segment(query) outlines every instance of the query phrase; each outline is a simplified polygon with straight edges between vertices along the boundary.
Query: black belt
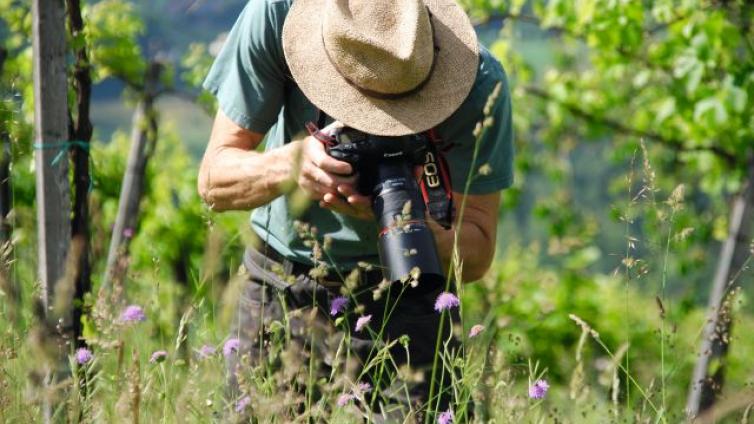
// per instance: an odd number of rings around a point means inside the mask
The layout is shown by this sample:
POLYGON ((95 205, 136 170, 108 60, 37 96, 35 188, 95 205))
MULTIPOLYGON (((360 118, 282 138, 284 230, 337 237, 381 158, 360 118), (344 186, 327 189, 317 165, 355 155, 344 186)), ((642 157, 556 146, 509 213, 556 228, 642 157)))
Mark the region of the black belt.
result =
MULTIPOLYGON (((260 240, 258 248, 254 249, 248 247, 244 255, 244 263, 251 262, 266 269, 271 269, 270 265, 277 263, 285 274, 296 276, 301 275, 309 276, 309 272, 313 267, 312 265, 292 260, 284 256, 272 247, 260 240), (269 261, 274 263, 260 263, 259 255, 263 256, 269 261)), ((351 270, 339 274, 331 270, 327 273, 329 274, 315 280, 320 284, 327 287, 341 287, 344 283, 344 279, 350 274, 351 270)), ((383 273, 378 269, 366 270, 360 269, 360 285, 368 287, 375 286, 383 280, 383 273)))

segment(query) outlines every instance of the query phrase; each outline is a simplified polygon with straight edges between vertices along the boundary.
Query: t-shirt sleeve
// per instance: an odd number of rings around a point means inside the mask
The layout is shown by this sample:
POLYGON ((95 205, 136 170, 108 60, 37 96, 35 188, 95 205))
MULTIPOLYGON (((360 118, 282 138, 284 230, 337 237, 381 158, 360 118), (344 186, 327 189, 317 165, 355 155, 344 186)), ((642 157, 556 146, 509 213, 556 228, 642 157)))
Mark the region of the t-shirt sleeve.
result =
POLYGON ((510 89, 506 75, 501 65, 487 52, 483 52, 483 56, 474 92, 447 123, 451 141, 455 144, 445 156, 449 164, 454 191, 463 193, 470 177, 468 194, 489 194, 510 187, 513 182, 513 163, 514 153, 510 89), (477 141, 473 134, 475 126, 486 118, 491 119, 491 124, 484 130, 479 141, 477 157, 473 160, 475 146, 477 141), (489 111, 489 115, 485 116, 484 111, 488 98, 498 83, 501 85, 498 96, 489 111))
POLYGON ((284 2, 269 0, 249 0, 233 27, 203 84, 204 88, 217 97, 220 109, 234 122, 245 129, 265 134, 275 122, 283 104, 287 70, 282 48, 281 35, 285 13, 284 2))
POLYGON ((513 160, 514 156, 513 141, 512 114, 509 86, 505 73, 501 69, 500 79, 496 82, 501 84, 500 91, 492 109, 490 117, 492 121, 491 125, 483 131, 476 163, 476 170, 471 174, 470 194, 483 194, 501 190, 510 187, 513 182, 513 160))

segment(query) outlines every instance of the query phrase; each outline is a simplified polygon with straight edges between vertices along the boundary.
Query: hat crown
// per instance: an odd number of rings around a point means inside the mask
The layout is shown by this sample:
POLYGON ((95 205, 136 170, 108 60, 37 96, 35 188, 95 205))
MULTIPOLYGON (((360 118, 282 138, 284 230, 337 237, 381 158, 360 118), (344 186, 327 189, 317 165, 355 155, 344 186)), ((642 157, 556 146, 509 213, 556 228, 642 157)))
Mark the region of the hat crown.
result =
POLYGON ((431 71, 434 58, 434 47, 433 32, 428 11, 421 0, 326 0, 322 28, 322 38, 329 59, 344 78, 357 87, 377 93, 389 95, 409 92, 423 83, 431 71))

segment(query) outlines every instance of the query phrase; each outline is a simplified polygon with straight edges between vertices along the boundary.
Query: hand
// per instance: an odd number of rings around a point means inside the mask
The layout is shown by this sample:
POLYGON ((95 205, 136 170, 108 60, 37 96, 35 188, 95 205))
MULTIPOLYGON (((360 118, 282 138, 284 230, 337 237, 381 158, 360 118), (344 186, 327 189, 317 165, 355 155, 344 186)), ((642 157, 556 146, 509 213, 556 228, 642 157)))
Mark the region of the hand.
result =
MULTIPOLYGON (((357 175, 353 175, 353 168, 346 162, 336 160, 327 154, 324 147, 319 141, 310 136, 303 141, 302 162, 301 172, 299 178, 299 186, 314 200, 318 200, 320 207, 329 209, 335 212, 366 220, 375 219, 371 208, 371 198, 358 193, 355 187, 357 175)), ((336 120, 321 131, 329 134, 344 125, 336 120)))
MULTIPOLYGON (((323 145, 312 136, 308 136, 301 143, 301 161, 298 179, 298 185, 312 200, 323 201, 326 194, 337 197, 339 185, 352 187, 357 177, 351 175, 354 171, 349 163, 337 160, 327 154, 323 145)), ((321 131, 326 132, 332 131, 340 123, 335 122, 321 131)))
MULTIPOLYGON (((325 208, 344 215, 348 215, 358 219, 369 220, 374 220, 374 215, 371 206, 371 197, 360 194, 355 187, 357 175, 354 175, 351 180, 337 186, 336 193, 329 192, 324 194, 322 199, 319 203, 320 207, 325 208)), ((335 121, 321 131, 330 134, 335 130, 344 127, 339 121, 335 121)))
POLYGON ((368 220, 375 220, 371 205, 372 203, 371 197, 362 195, 356 191, 353 185, 338 185, 337 190, 340 195, 329 193, 325 194, 323 198, 320 202, 320 207, 329 209, 342 214, 352 216, 359 219, 368 220))

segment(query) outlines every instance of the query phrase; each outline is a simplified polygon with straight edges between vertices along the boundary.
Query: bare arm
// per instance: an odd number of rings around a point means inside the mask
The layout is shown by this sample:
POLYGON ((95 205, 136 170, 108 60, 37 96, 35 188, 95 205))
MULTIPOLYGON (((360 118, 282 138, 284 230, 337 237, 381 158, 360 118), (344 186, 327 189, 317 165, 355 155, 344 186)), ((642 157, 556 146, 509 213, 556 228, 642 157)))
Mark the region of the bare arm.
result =
MULTIPOLYGON (((499 206, 500 193, 481 195, 467 195, 464 217, 459 229, 457 221, 451 230, 445 230, 432 220, 428 219, 429 224, 434 234, 443 266, 447 269, 451 261, 454 241, 456 231, 460 233, 458 250, 463 266, 462 272, 464 281, 474 281, 482 278, 489 268, 493 259, 496 246, 497 220, 499 206)), ((464 196, 458 192, 453 194, 455 204, 460 207, 464 196)))
POLYGON ((213 209, 219 211, 252 209, 266 204, 297 184, 314 200, 321 200, 326 193, 335 193, 338 185, 348 182, 334 174, 347 174, 351 172, 350 165, 344 162, 337 161, 327 156, 319 142, 310 137, 306 137, 265 152, 254 151, 263 138, 263 134, 253 132, 240 127, 224 115, 222 111, 218 111, 207 148, 201 163, 198 178, 198 190, 203 200, 213 209))
POLYGON ((222 111, 218 111, 212 130, 209 142, 200 166, 198 181, 198 190, 204 201, 214 210, 250 209, 267 203, 281 194, 281 186, 291 178, 296 145, 289 145, 264 153, 254 151, 263 138, 263 134, 252 132, 237 125, 224 115, 222 111))

